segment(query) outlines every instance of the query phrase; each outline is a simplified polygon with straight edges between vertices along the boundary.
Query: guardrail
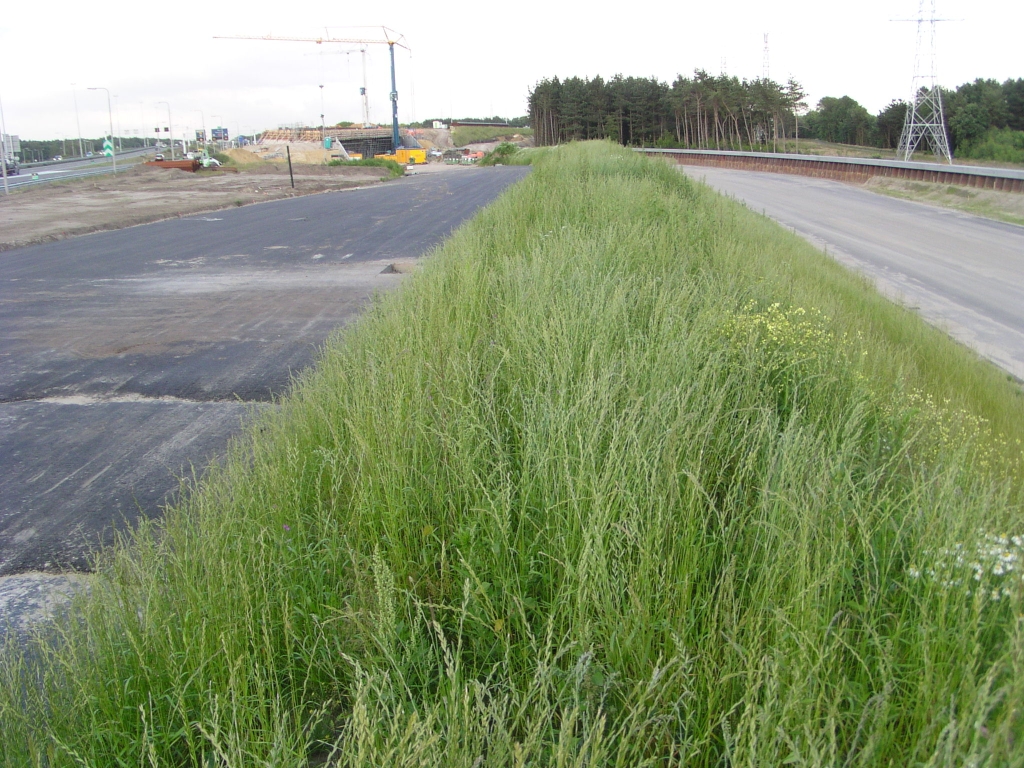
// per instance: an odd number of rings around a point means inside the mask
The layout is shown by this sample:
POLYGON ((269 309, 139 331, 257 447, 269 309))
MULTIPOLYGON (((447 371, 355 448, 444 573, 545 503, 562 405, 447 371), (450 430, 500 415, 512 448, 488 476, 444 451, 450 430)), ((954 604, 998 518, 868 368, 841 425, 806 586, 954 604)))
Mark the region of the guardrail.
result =
POLYGON ((881 176, 1020 193, 1024 193, 1024 170, 989 168, 976 166, 950 165, 875 159, 827 157, 808 155, 706 150, 637 148, 640 153, 674 159, 679 164, 720 167, 809 176, 862 183, 872 177, 881 176))
MULTIPOLYGON (((60 160, 47 160, 27 162, 21 162, 19 166, 23 169, 49 167, 58 167, 74 163, 90 163, 109 162, 109 158, 100 153, 94 153, 93 157, 84 157, 76 156, 64 157, 60 160)), ((118 158, 128 158, 158 151, 154 146, 144 148, 133 148, 116 152, 118 158)))
POLYGON ((107 165, 102 168, 82 171, 73 173, 63 173, 57 176, 51 176, 35 178, 20 175, 7 178, 10 188, 24 187, 42 184, 50 182, 98 175, 109 174, 112 172, 111 166, 107 165))

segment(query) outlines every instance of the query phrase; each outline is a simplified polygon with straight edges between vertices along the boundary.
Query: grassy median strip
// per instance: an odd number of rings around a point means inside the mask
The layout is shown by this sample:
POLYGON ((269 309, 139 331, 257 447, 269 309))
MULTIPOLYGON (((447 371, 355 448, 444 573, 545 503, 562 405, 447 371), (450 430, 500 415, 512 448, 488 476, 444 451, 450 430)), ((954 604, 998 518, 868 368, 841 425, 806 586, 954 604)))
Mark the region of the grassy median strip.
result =
POLYGON ((0 665, 0 751, 7 765, 197 765, 488 766, 1007 765, 1024 760, 1024 603, 1020 444, 1024 414, 1018 387, 788 233, 663 165, 602 143, 548 150, 527 178, 453 236, 407 284, 334 340, 275 413, 266 415, 166 520, 103 558, 93 593, 26 657, 11 647, 0 665))

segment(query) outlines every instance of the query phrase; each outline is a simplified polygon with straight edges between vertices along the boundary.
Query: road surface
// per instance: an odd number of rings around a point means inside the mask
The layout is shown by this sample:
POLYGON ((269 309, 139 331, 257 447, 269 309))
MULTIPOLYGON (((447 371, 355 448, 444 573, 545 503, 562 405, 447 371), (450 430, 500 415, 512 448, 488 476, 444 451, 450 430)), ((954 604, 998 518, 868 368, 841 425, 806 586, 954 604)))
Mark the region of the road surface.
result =
POLYGON ((370 188, 294 198, 0 252, 0 466, 0 575, 87 567, 89 551, 118 528, 157 514, 178 487, 178 478, 218 455, 254 409, 264 408, 288 387, 291 375, 309 365, 326 336, 359 313, 373 294, 398 284, 402 275, 382 272, 394 261, 419 257, 530 169, 508 167, 462 169, 418 175, 370 188))
MULTIPOLYGON (((8 175, 7 184, 10 189, 48 182, 90 175, 112 173, 112 160, 101 155, 90 158, 35 163, 29 166, 21 165, 18 175, 8 175)), ((151 147, 128 150, 117 153, 118 171, 128 168, 147 155, 154 155, 156 150, 151 147)), ((0 186, 0 195, 3 191, 2 184, 0 186)))
POLYGON ((1024 227, 879 195, 853 185, 799 176, 708 168, 685 167, 683 171, 796 231, 844 263, 869 276, 884 293, 911 308, 1016 377, 1024 380, 1024 227))

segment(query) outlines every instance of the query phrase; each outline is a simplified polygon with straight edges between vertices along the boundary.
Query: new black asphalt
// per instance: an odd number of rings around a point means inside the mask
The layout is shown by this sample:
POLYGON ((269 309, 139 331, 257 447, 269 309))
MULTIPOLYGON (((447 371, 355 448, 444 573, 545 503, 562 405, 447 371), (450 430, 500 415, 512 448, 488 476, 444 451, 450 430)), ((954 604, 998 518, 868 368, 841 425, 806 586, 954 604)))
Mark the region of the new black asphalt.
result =
POLYGON ((363 309, 373 294, 397 284, 402 275, 384 271, 392 261, 419 258, 526 172, 526 168, 500 167, 419 174, 375 187, 315 195, 216 212, 0 253, 0 463, 0 575, 88 567, 89 552, 118 528, 160 513, 185 477, 219 455, 253 410, 266 406, 288 387, 292 375, 311 364, 324 340, 363 309))

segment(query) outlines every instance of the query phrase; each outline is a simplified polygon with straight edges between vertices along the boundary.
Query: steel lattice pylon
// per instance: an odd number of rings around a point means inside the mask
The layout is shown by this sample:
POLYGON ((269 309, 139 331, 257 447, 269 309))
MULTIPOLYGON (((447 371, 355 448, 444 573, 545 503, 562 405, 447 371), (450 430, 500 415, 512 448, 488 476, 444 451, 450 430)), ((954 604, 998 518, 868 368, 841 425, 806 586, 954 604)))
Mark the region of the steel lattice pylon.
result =
POLYGON ((917 18, 917 35, 912 93, 907 106, 906 117, 897 152, 897 158, 908 162, 923 140, 928 140, 935 155, 952 164, 952 157, 945 129, 941 95, 941 91, 938 87, 935 62, 935 35, 936 23, 945 20, 936 18, 935 0, 930 0, 931 10, 930 18, 925 18, 925 0, 919 0, 919 10, 917 18), (925 22, 929 24, 928 58, 930 63, 928 75, 922 74, 922 62, 923 26, 925 22))

